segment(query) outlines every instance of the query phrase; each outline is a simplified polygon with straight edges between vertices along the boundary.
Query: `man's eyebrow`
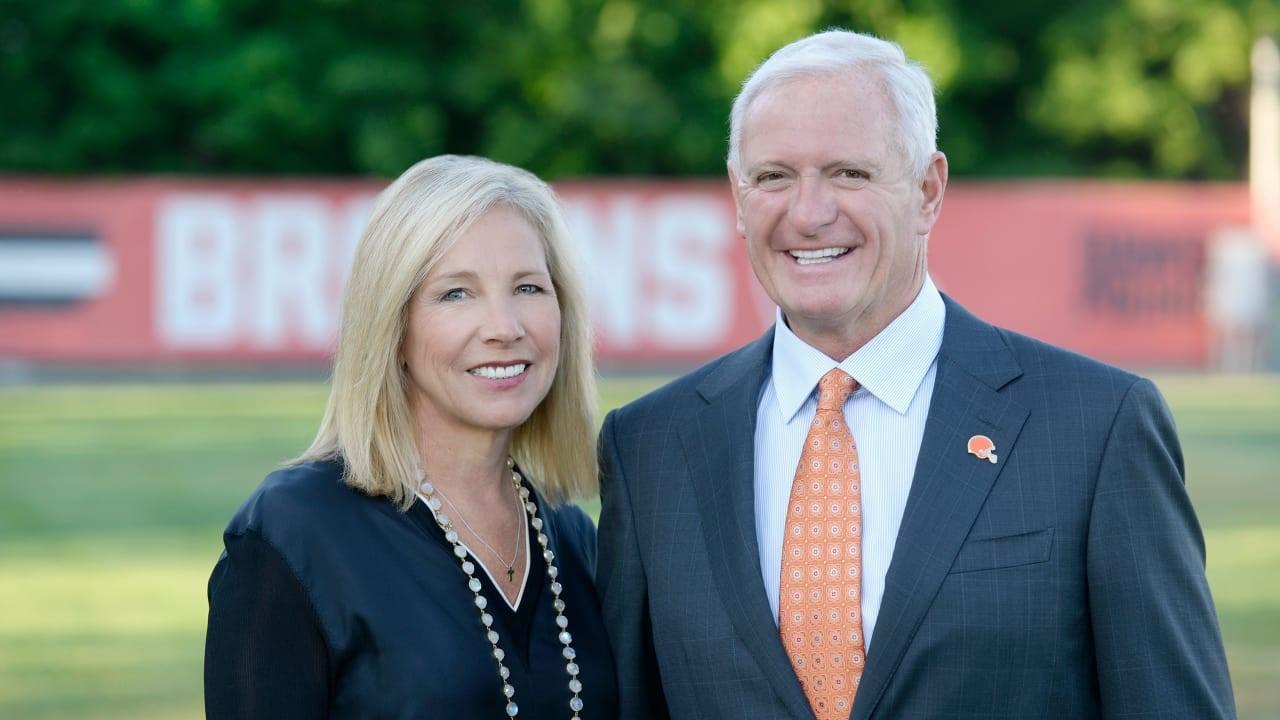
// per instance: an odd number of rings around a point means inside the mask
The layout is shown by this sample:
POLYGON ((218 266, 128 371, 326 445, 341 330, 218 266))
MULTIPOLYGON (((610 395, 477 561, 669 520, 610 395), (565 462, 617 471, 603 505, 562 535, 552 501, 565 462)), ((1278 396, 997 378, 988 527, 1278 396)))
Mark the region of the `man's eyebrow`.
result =
POLYGON ((753 174, 765 169, 791 169, 787 163, 781 161, 767 160, 762 161, 746 166, 746 170, 748 174, 753 174))
MULTIPOLYGON (((845 158, 834 160, 825 164, 821 168, 822 172, 828 172, 836 168, 847 167, 864 168, 874 172, 881 172, 884 168, 881 162, 868 157, 860 158, 845 158)), ((792 166, 785 162, 774 160, 766 160, 747 166, 745 174, 752 175, 765 170, 779 169, 792 170, 792 166)))
POLYGON ((832 161, 823 167, 823 171, 829 171, 836 168, 843 167, 848 167, 863 168, 877 172, 883 169, 881 163, 871 158, 864 157, 862 158, 849 158, 832 161))

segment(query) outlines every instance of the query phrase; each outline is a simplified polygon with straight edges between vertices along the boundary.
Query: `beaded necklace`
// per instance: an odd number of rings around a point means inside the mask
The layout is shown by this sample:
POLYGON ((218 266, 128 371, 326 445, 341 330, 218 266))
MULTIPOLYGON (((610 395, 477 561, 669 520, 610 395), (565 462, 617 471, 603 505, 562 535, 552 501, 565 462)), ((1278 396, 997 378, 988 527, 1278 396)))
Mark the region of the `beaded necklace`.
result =
MULTIPOLYGON (((452 511, 465 527, 503 566, 509 583, 514 581, 514 566, 518 561, 522 544, 521 540, 527 531, 524 523, 519 521, 516 525, 513 558, 509 563, 471 526, 463 514, 445 494, 438 489, 434 492, 448 504, 452 511)), ((514 496, 517 500, 517 504, 521 506, 524 504, 518 496, 514 496)), ((517 511, 523 513, 525 509, 521 508, 517 511)), ((521 515, 520 520, 525 519, 521 515)))
MULTIPOLYGON (((563 647, 562 651, 571 695, 568 705, 572 713, 571 720, 580 720, 579 714, 583 707, 581 695, 583 687, 579 677, 580 672, 568 627, 568 618, 564 615, 565 603, 561 597, 562 585, 557 579, 559 571, 553 562, 555 555, 548 546, 549 540, 543 530, 543 520, 537 516, 537 506, 511 458, 507 458, 507 466, 511 473, 511 479, 522 501, 531 525, 537 533, 537 539, 547 566, 547 574, 556 614, 555 622, 559 630, 558 638, 563 647)), ((468 551, 462 544, 449 516, 441 511, 442 504, 433 485, 424 479, 421 486, 427 505, 451 546, 465 574, 489 642, 502 684, 506 715, 513 718, 518 715, 519 708, 515 700, 515 689, 510 681, 510 671, 504 663, 505 653, 499 645, 499 635, 493 627, 494 618, 486 611, 488 601, 481 593, 482 584, 475 574, 475 565, 468 557, 468 551)))

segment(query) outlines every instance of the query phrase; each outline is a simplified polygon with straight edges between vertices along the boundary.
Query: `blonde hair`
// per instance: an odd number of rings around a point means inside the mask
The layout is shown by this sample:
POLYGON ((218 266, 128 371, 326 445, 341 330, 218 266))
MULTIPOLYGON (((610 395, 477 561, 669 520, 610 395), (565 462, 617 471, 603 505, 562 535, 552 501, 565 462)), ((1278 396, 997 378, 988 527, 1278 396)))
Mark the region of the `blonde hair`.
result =
POLYGON ((389 497, 406 509, 411 505, 422 479, 415 433, 431 430, 417 427, 408 400, 409 379, 400 362, 400 348, 407 329, 408 304, 423 279, 469 225, 495 206, 519 211, 540 236, 561 314, 559 363, 547 396, 513 435, 512 455, 526 476, 553 504, 598 493, 595 436, 596 385, 591 353, 591 335, 584 289, 569 254, 569 237, 556 197, 548 185, 527 171, 478 157, 443 155, 416 163, 381 193, 357 247, 344 296, 329 399, 317 435, 309 448, 292 462, 342 459, 345 483, 370 495, 389 497))

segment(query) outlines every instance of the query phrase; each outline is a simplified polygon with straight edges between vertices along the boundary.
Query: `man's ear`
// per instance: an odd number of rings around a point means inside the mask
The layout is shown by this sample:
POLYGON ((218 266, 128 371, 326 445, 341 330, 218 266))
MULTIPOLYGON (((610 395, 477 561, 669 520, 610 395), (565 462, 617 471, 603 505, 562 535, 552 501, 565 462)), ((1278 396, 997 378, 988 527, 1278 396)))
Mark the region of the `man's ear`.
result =
POLYGON ((743 189, 738 175, 730 162, 727 166, 728 176, 735 205, 736 221, 736 228, 739 235, 745 238, 746 234, 743 213, 743 202, 742 193, 743 189))
POLYGON ((948 165, 946 157, 942 152, 935 150, 920 182, 921 197, 916 234, 922 236, 928 235, 932 230, 939 217, 948 180, 948 165))

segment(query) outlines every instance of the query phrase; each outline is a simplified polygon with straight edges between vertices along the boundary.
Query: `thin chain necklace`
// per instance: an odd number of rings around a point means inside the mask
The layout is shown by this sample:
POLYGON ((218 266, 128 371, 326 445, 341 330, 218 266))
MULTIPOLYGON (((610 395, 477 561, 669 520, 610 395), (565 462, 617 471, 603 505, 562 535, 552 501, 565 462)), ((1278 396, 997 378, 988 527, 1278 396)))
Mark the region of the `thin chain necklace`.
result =
MULTIPOLYGON (((507 466, 511 473, 511 479, 529 517, 529 523, 534 529, 547 566, 547 575, 556 613, 555 624, 559 628, 558 639, 563 646, 562 655, 566 662, 565 669, 569 678, 568 686, 571 696, 568 704, 572 713, 571 720, 581 720, 579 713, 583 707, 581 695, 583 687, 579 677, 580 669, 575 661, 576 653, 572 645, 572 637, 568 630, 568 620, 564 613, 566 607, 561 595, 563 587, 557 579, 559 571, 553 562, 555 555, 548 546, 549 540, 543 530, 543 520, 537 516, 537 504, 533 502, 529 488, 525 487, 512 459, 508 457, 507 466)), ((499 635, 493 627, 494 618, 486 610, 488 600, 480 593, 482 586, 475 574, 475 565, 468 558, 468 551, 459 541, 459 537, 449 517, 442 512, 438 492, 431 483, 424 479, 421 486, 427 505, 445 536, 468 579, 468 587, 473 592, 475 605, 480 613, 480 619, 492 648, 492 655, 496 662, 506 704, 505 708, 506 716, 515 718, 520 710, 515 700, 515 689, 510 681, 510 671, 504 663, 505 653, 499 645, 499 635)))
MULTIPOLYGON (((525 532, 524 513, 523 509, 518 509, 515 539, 515 548, 512 559, 509 563, 472 527, 458 508, 440 489, 435 489, 435 493, 446 502, 463 525, 475 538, 497 558, 504 567, 509 582, 514 582, 514 565, 518 561, 522 544, 521 539, 525 532)), ((515 495, 517 501, 519 504, 519 496, 515 495)))

